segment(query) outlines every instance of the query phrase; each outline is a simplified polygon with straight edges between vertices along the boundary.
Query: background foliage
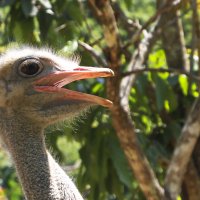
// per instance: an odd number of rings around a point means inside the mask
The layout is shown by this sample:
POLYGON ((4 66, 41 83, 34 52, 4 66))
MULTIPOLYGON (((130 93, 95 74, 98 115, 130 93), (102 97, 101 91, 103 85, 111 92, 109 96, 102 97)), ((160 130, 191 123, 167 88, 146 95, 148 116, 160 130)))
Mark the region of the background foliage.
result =
MULTIPOLYGON (((129 199, 140 200, 145 199, 139 188, 138 184, 132 174, 127 161, 112 126, 111 119, 109 111, 103 108, 97 107, 92 109, 89 113, 70 125, 64 124, 55 127, 51 127, 46 130, 47 134, 47 143, 66 170, 74 179, 86 199, 93 200, 131 200, 129 199)), ((7 45, 19 43, 24 44, 30 44, 38 46, 48 46, 54 49, 63 55, 71 55, 74 53, 81 55, 81 65, 95 66, 100 64, 91 57, 90 53, 84 50, 80 44, 80 41, 90 44, 101 57, 102 51, 106 45, 103 36, 102 30, 91 12, 87 0, 37 0, 33 1, 29 0, 2 0, 0 3, 0 51, 3 52, 7 45)), ((165 173, 174 147, 189 110, 195 98, 199 96, 197 81, 182 74, 172 73, 167 72, 163 73, 146 72, 138 74, 135 84, 132 88, 129 98, 131 113, 135 126, 139 142, 146 155, 160 182, 163 183, 165 173)), ((15 200, 24 199, 13 167, 4 150, 0 151, 0 182, 1 186, 0 197, 6 197, 11 200, 15 200)), ((125 0, 123 1, 116 1, 118 6, 129 19, 135 20, 142 25, 156 12, 156 0, 125 0)), ((166 55, 160 39, 158 39, 146 60, 146 65, 150 68, 161 68, 168 69, 169 67, 166 61, 166 55)), ((71 89, 82 91, 100 96, 105 96, 105 80, 102 79, 83 81, 70 85, 71 89)), ((192 26, 190 22, 192 17, 191 6, 187 4, 182 7, 180 17, 184 26, 186 44, 188 57, 190 56, 192 39, 192 26)), ((125 44, 129 41, 134 30, 128 29, 119 21, 119 32, 122 43, 125 44)), ((127 66, 127 54, 120 57, 123 67, 122 71, 125 71, 127 66)), ((193 74, 198 72, 197 56, 195 52, 194 57, 193 74)), ((135 49, 135 47, 129 47, 128 52, 130 55, 135 49)))

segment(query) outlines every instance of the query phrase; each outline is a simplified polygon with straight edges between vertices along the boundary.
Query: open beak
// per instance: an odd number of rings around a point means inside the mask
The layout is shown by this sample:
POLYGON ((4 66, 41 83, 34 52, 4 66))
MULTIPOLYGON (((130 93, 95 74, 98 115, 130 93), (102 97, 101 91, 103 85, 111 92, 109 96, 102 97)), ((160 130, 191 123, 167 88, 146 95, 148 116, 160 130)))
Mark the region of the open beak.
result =
POLYGON ((83 79, 102 77, 107 77, 114 76, 114 75, 113 71, 107 68, 90 67, 86 67, 80 66, 79 67, 72 69, 68 71, 58 71, 50 74, 39 79, 34 82, 34 89, 39 92, 58 93, 64 95, 63 100, 70 100, 83 101, 101 105, 105 107, 110 107, 112 106, 112 102, 106 99, 92 95, 70 90, 62 87, 72 82, 83 79))

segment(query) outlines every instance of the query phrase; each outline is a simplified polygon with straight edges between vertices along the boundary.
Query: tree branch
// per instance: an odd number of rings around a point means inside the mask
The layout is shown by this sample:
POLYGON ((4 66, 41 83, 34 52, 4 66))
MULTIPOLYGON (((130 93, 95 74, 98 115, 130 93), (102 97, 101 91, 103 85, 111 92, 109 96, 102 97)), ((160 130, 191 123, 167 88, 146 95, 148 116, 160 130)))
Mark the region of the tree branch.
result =
POLYGON ((189 78, 195 81, 200 81, 200 77, 192 74, 189 72, 185 70, 170 68, 165 69, 167 68, 136 68, 138 69, 134 69, 134 70, 122 73, 122 77, 124 77, 134 74, 140 74, 146 72, 164 73, 168 73, 179 74, 183 74, 187 76, 189 78))
POLYGON ((81 41, 79 41, 78 44, 89 53, 90 53, 90 54, 96 61, 96 62, 105 67, 108 65, 106 61, 93 47, 88 44, 81 41))
POLYGON ((172 157, 171 162, 167 171, 167 173, 165 181, 165 190, 166 194, 170 199, 175 200, 176 200, 177 196, 179 195, 181 186, 187 167, 189 161, 195 145, 199 137, 200 129, 200 99, 197 99, 192 109, 182 130, 182 132, 177 144, 177 146, 172 157))

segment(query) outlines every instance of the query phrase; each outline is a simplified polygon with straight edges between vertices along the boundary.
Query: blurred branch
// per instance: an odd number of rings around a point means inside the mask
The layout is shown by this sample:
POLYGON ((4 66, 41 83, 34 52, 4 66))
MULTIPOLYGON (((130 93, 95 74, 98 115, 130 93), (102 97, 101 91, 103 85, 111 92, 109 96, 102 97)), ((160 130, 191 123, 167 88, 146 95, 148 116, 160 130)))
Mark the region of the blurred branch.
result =
POLYGON ((200 129, 200 99, 198 98, 189 114, 186 122, 182 130, 182 132, 172 157, 171 162, 167 171, 167 174, 165 180, 165 187, 166 196, 170 198, 168 199, 176 200, 177 196, 179 195, 181 186, 187 167, 189 161, 195 145, 199 137, 200 129))
POLYGON ((183 74, 187 76, 189 78, 195 81, 200 81, 200 77, 198 76, 196 76, 185 70, 170 68, 165 69, 167 68, 136 68, 138 69, 134 69, 134 70, 122 73, 123 78, 124 77, 134 74, 140 74, 146 72, 164 73, 168 73, 179 74, 183 74))
POLYGON ((90 54, 96 61, 96 62, 105 67, 108 65, 105 59, 103 59, 101 55, 97 52, 96 53, 95 49, 88 44, 80 41, 79 40, 78 44, 89 53, 90 53, 90 54))
POLYGON ((141 33, 142 35, 143 30, 146 30, 152 23, 157 21, 158 19, 159 21, 160 16, 165 13, 170 11, 172 9, 177 8, 177 10, 180 5, 181 1, 182 0, 169 0, 171 1, 166 1, 166 3, 158 9, 154 15, 149 18, 146 22, 132 37, 127 44, 124 45, 123 48, 127 48, 132 44, 133 44, 140 39, 141 33))

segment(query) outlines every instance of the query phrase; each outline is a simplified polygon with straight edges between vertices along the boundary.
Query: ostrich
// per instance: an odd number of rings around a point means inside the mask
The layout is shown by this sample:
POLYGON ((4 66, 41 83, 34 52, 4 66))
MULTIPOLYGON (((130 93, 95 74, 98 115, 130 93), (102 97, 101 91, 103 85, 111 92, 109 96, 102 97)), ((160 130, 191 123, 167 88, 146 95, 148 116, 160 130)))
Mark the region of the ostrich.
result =
POLYGON ((56 55, 50 51, 45 49, 39 49, 32 47, 22 47, 9 50, 0 57, 0 138, 5 148, 9 153, 13 161, 26 198, 29 200, 81 200, 83 199, 74 184, 61 168, 48 151, 45 146, 44 135, 43 131, 45 127, 58 121, 70 118, 91 106, 99 104, 108 108, 113 104, 108 100, 92 95, 70 90, 62 87, 70 83, 81 79, 112 76, 113 72, 107 68, 85 67, 79 66, 77 62, 69 59, 65 59, 56 55))

